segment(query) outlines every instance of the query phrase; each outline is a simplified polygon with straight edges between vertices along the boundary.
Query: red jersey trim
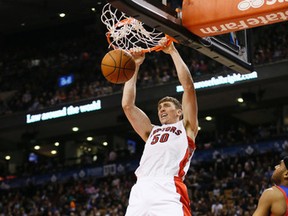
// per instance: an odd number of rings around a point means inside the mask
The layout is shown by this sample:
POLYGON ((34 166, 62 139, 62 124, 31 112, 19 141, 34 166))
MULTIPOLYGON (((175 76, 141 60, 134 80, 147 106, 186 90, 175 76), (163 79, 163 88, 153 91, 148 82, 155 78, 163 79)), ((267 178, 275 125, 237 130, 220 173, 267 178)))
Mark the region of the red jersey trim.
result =
POLYGON ((181 179, 185 175, 184 168, 187 163, 189 160, 189 159, 195 150, 196 148, 196 146, 194 142, 191 138, 187 136, 188 144, 188 149, 187 147, 186 152, 183 159, 181 161, 179 165, 179 170, 178 175, 181 179))
MULTIPOLYGON (((280 187, 276 185, 276 189, 277 188, 281 191, 285 198, 286 202, 286 211, 285 216, 288 216, 288 198, 284 190, 280 187)), ((269 216, 274 216, 272 214, 269 216)))

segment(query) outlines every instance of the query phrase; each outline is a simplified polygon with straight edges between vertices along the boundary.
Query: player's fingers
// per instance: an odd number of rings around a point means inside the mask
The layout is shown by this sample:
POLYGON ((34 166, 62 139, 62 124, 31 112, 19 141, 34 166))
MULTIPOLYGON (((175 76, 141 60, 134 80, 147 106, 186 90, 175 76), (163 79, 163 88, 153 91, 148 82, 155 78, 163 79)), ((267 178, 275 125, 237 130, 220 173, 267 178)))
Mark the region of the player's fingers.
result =
POLYGON ((159 40, 159 45, 163 47, 166 47, 167 45, 167 41, 168 41, 166 37, 164 37, 159 40))

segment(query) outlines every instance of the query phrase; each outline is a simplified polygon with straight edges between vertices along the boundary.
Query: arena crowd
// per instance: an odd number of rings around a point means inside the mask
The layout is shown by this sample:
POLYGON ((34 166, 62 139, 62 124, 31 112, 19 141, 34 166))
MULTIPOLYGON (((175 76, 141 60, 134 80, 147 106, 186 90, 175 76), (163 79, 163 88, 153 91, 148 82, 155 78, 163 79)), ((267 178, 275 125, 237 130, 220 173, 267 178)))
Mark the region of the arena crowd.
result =
MULTIPOLYGON (((79 26, 73 27, 58 29, 59 36, 47 31, 26 35, 16 40, 12 37, 1 44, 0 55, 0 112, 2 116, 21 112, 34 111, 53 106, 77 101, 82 99, 95 98, 116 93, 122 90, 122 85, 114 85, 107 82, 101 74, 100 65, 101 59, 109 49, 101 27, 96 28, 79 26), (59 76, 73 74, 75 80, 71 85, 64 87, 58 87, 59 76), (61 36, 61 31, 66 32, 65 36, 61 36)), ((259 198, 264 189, 271 185, 270 177, 275 165, 279 162, 285 153, 273 152, 263 153, 252 153, 245 156, 222 158, 221 154, 211 161, 192 164, 186 179, 191 201, 191 208, 194 216, 247 216, 252 214, 256 207, 259 198)), ((90 178, 76 179, 72 177, 68 181, 60 182, 50 182, 41 186, 32 184, 17 188, 7 189, 0 181, 0 216, 25 216, 56 215, 119 216, 124 216, 130 190, 136 180, 133 172, 128 172, 121 175, 110 176, 103 178, 90 178)), ((287 24, 279 24, 265 27, 254 30, 253 53, 253 60, 255 65, 265 64, 288 59, 288 39, 287 24)), ((233 127, 224 134, 204 141, 199 137, 199 149, 223 148, 238 144, 250 145, 264 139, 276 139, 285 136, 286 128, 276 129, 276 125, 255 128, 253 133, 233 127)), ((167 61, 159 52, 152 56, 147 54, 147 64, 143 65, 139 80, 139 88, 143 88, 175 82, 175 71, 171 69, 171 61, 167 61)), ((229 73, 228 69, 187 47, 181 47, 182 56, 190 56, 185 59, 195 80, 208 76, 229 73)), ((51 167, 56 167, 58 171, 71 168, 63 167, 60 161, 46 161, 42 166, 38 165, 38 170, 31 164, 19 168, 17 176, 32 176, 51 171, 51 167)), ((82 167, 94 165, 82 163, 82 167)), ((130 159, 128 154, 125 160, 130 159)))

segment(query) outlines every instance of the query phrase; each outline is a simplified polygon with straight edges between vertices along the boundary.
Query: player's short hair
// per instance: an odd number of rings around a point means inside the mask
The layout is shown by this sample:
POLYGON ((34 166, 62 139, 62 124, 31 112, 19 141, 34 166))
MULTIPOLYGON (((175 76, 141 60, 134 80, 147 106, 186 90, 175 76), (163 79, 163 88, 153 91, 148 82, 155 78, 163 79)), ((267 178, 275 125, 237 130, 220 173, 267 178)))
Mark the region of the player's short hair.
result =
POLYGON ((168 101, 168 102, 172 102, 175 106, 177 109, 181 109, 182 111, 182 106, 180 102, 175 98, 173 97, 167 96, 163 98, 158 101, 158 106, 162 103, 168 101))
POLYGON ((283 159, 283 161, 286 167, 287 170, 288 168, 288 156, 285 156, 283 159))

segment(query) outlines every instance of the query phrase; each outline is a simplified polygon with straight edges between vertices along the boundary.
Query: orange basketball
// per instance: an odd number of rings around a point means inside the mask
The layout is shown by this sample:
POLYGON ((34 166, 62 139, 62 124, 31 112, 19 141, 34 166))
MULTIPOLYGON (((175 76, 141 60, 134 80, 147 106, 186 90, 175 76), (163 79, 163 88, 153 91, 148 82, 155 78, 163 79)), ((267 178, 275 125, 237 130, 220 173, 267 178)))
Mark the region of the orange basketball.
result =
POLYGON ((118 49, 110 51, 103 57, 101 64, 101 67, 102 73, 107 80, 112 83, 119 84, 125 83, 127 81, 132 78, 133 75, 136 67, 135 62, 131 54, 124 50, 118 49))

